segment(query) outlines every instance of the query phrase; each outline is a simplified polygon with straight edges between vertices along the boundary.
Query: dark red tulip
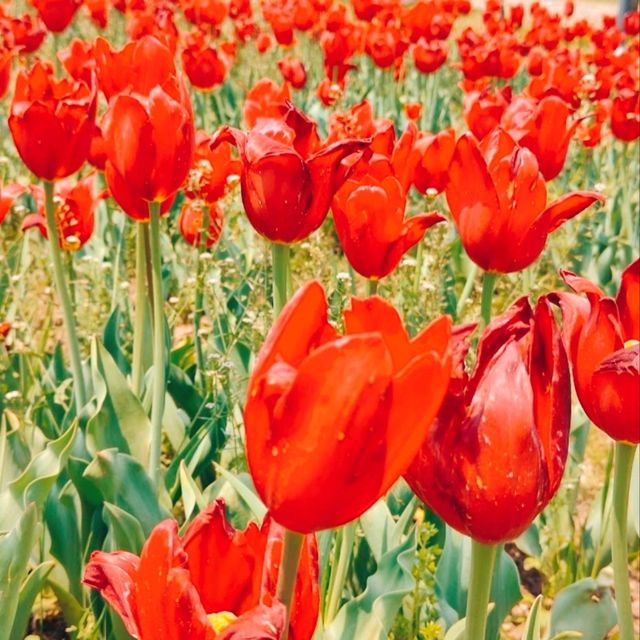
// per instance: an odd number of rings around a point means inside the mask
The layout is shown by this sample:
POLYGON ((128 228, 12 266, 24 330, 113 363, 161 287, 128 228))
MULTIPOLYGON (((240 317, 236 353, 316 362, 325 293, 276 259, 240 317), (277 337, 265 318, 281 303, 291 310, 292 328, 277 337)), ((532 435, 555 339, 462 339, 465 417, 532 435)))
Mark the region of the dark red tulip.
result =
POLYGON ((47 33, 45 26, 39 17, 26 13, 24 15, 14 18, 5 18, 5 24, 7 24, 11 32, 16 50, 22 53, 33 53, 39 48, 47 33))
POLYGON ((63 32, 70 23, 79 7, 81 6, 83 0, 30 0, 31 4, 36 8, 40 17, 49 31, 56 33, 63 32))
POLYGON ((347 156, 367 146, 365 141, 345 140, 326 146, 321 145, 314 123, 291 104, 288 110, 280 119, 261 119, 248 133, 224 126, 219 132, 213 146, 221 142, 233 142, 238 148, 243 166, 241 180, 243 204, 249 220, 256 231, 273 242, 293 243, 304 239, 319 227, 325 219, 334 194, 345 178, 339 171, 340 162, 347 156))
POLYGON ((415 455, 439 407, 447 385, 450 368, 450 319, 442 316, 414 338, 410 339, 395 308, 377 296, 365 300, 353 299, 351 308, 344 313, 345 335, 341 338, 327 319, 327 302, 321 285, 313 281, 298 291, 283 309, 259 353, 249 384, 244 414, 248 462, 256 489, 276 520, 288 529, 303 533, 336 527, 355 519, 387 492, 415 455))
POLYGON ((183 67, 193 87, 202 90, 210 90, 224 82, 229 68, 229 63, 224 55, 216 47, 209 43, 201 31, 197 30, 189 35, 181 54, 183 67))
POLYGON ((219 203, 215 203, 210 204, 185 200, 182 205, 178 220, 179 231, 187 243, 193 246, 203 246, 210 249, 218 240, 221 234, 224 220, 223 210, 219 203), (208 228, 203 231, 203 227, 205 219, 205 214, 208 218, 208 228))
POLYGON ((28 71, 19 72, 9 118, 9 125, 18 153, 29 170, 41 179, 52 180, 68 176, 78 171, 88 157, 94 125, 96 109, 96 87, 80 81, 58 80, 53 77, 51 69, 40 62, 36 62, 28 71))
POLYGON ((640 444, 640 260, 636 260, 623 271, 620 287, 616 298, 606 296, 595 284, 568 271, 560 273, 564 280, 577 294, 559 292, 555 294, 563 312, 565 340, 572 364, 576 391, 581 404, 590 420, 615 440, 640 444))
POLYGON ((300 89, 305 86, 307 79, 307 73, 304 65, 300 59, 288 56, 278 61, 278 67, 285 81, 289 83, 294 89, 300 89))
POLYGON ((422 38, 413 46, 412 53, 415 66, 421 72, 427 74, 434 72, 444 64, 448 55, 448 51, 445 43, 437 40, 428 41, 422 38))
POLYGON ((595 192, 580 191, 567 194, 548 205, 546 185, 535 157, 529 149, 519 147, 509 135, 498 128, 478 145, 472 135, 466 133, 458 140, 449 171, 449 181, 446 191, 447 201, 464 247, 470 258, 484 270, 505 273, 518 271, 533 263, 542 253, 548 236, 552 231, 596 201, 603 201, 603 197, 595 192))
POLYGON ((526 298, 522 298, 503 314, 492 321, 480 338, 474 371, 469 376, 464 362, 469 346, 467 338, 474 326, 459 327, 454 333, 454 366, 446 397, 437 418, 431 423, 421 449, 405 477, 416 494, 452 527, 484 543, 499 543, 514 539, 526 529, 554 495, 560 485, 567 456, 571 410, 571 390, 567 357, 548 301, 541 299, 532 311, 526 298))

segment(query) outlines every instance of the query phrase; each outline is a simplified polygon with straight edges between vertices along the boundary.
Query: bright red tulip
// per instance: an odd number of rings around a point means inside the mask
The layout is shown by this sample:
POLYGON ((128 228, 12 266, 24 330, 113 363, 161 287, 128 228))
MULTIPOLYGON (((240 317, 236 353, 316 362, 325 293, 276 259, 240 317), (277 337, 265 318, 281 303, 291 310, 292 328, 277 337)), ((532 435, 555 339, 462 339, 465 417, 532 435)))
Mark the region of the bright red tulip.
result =
POLYGON ((519 147, 509 135, 498 128, 478 145, 470 134, 465 134, 458 140, 449 172, 449 181, 446 191, 447 200, 464 248, 473 261, 487 271, 506 273, 522 270, 536 260, 543 251, 548 235, 554 230, 596 201, 603 201, 603 197, 595 192, 579 191, 566 194, 547 206, 547 188, 535 157, 529 149, 519 147))
POLYGON ((181 55, 184 69, 193 87, 202 90, 210 90, 224 82, 229 68, 229 64, 224 54, 218 51, 216 47, 208 43, 202 31, 197 30, 188 36, 181 55))
POLYGON ((66 48, 58 52, 57 56, 64 67, 71 77, 79 81, 83 81, 90 86, 94 78, 94 71, 96 66, 93 49, 93 45, 78 38, 74 38, 66 48))
POLYGON ((5 185, 0 187, 0 224, 2 223, 15 203, 16 199, 27 191, 26 187, 16 183, 5 185))
POLYGON ((326 146, 320 144, 315 123, 290 104, 288 111, 279 119, 261 119, 248 133, 224 126, 219 132, 213 146, 220 142, 233 142, 238 148, 243 166, 241 179, 242 197, 247 217, 257 232, 273 242, 294 243, 307 237, 320 226, 325 219, 334 194, 345 178, 339 171, 340 162, 347 156, 367 146, 365 141, 345 140, 326 146))
POLYGON ((563 311, 565 340, 572 364, 576 391, 581 404, 590 420, 614 439, 636 444, 640 443, 640 260, 636 260, 623 271, 620 287, 616 298, 608 297, 595 284, 568 271, 561 272, 563 279, 577 294, 556 292, 555 296, 563 311))
POLYGON ((12 49, 0 48, 0 100, 4 97, 7 92, 10 83, 12 62, 14 57, 14 52, 12 49))
POLYGON ((341 338, 327 319, 327 302, 321 285, 313 281, 298 291, 284 308, 261 348, 249 383, 244 415, 248 464, 257 490, 276 521, 293 531, 307 532, 336 527, 355 519, 387 492, 415 455, 439 407, 447 386, 450 368, 450 318, 441 317, 411 340, 396 310, 381 298, 353 299, 351 308, 344 313, 345 335, 341 338))
POLYGON ((422 38, 413 47, 412 52, 414 63, 417 69, 421 72, 427 74, 434 72, 444 64, 448 55, 448 51, 445 43, 441 41, 427 41, 422 38))
MULTIPOLYGON (((68 179, 57 182, 55 186, 55 217, 60 249, 67 251, 76 251, 86 244, 93 234, 95 223, 95 208, 105 194, 94 195, 94 175, 90 174, 78 182, 68 179)), ((27 215, 24 220, 22 226, 23 231, 32 228, 37 228, 46 239, 47 235, 43 187, 32 186, 31 191, 37 206, 37 212, 27 215)))
POLYGON ((253 128, 257 123, 260 118, 279 118, 291 98, 289 85, 285 83, 281 86, 269 79, 264 78, 257 82, 247 94, 245 100, 243 108, 243 120, 247 128, 253 128))
POLYGON ((511 99, 511 87, 507 87, 491 92, 488 88, 481 91, 475 91, 465 94, 463 100, 465 121, 471 132, 475 135, 478 140, 481 140, 500 124, 501 118, 511 99))
POLYGON ((222 0, 181 0, 181 4, 185 17, 191 22, 196 25, 204 25, 216 28, 221 25, 228 13, 229 9, 229 3, 222 0))
POLYGON ((455 131, 452 127, 435 134, 420 132, 414 145, 412 153, 417 155, 417 162, 413 171, 413 184, 420 193, 432 196, 443 191, 448 181, 449 167, 453 157, 456 143, 455 131))
POLYGON ((300 59, 289 56, 278 61, 278 67, 285 81, 289 83, 294 89, 300 89, 305 86, 307 79, 307 73, 304 64, 300 59))
POLYGON ((218 240, 221 234, 223 226, 224 218, 222 207, 219 203, 215 203, 209 204, 185 200, 182 205, 178 220, 179 229, 183 237, 188 244, 197 247, 203 245, 207 248, 212 247, 218 240), (205 216, 205 212, 209 219, 207 230, 203 232, 203 227, 205 216))
POLYGON ((12 35, 15 48, 21 53, 33 53, 39 48, 46 35, 47 31, 43 23, 39 17, 26 13, 20 17, 14 18, 5 18, 3 22, 8 25, 12 35))
POLYGON ((389 118, 375 118, 371 103, 365 99, 344 111, 334 111, 331 115, 329 121, 329 133, 327 139, 327 143, 353 138, 369 138, 371 151, 388 156, 392 154, 396 137, 393 121, 389 118))
POLYGON ((83 82, 55 79, 50 68, 37 61, 28 71, 21 71, 18 76, 9 118, 9 127, 19 154, 25 164, 39 179, 50 180, 66 177, 77 171, 88 157, 96 111, 96 91, 93 83, 89 86, 83 82))
POLYGON ((446 398, 436 419, 431 423, 421 449, 405 477, 416 494, 451 526, 481 542, 499 543, 514 539, 526 529, 554 495, 560 485, 567 456, 571 410, 571 390, 567 357, 548 301, 541 298, 534 311, 523 297, 503 314, 492 321, 480 338, 475 369, 471 375, 467 373, 464 362, 469 346, 467 338, 474 326, 459 327, 454 333, 454 366, 446 398))
MULTIPOLYGON (((284 626, 284 608, 274 597, 282 549, 283 529, 267 516, 261 528, 251 522, 244 531, 233 529, 227 520, 223 501, 218 500, 193 520, 182 539, 178 537, 176 521, 167 520, 157 525, 145 543, 140 557, 123 551, 93 553, 85 571, 83 583, 98 590, 121 617, 128 632, 140 640, 153 640, 161 636, 164 640, 279 640, 284 626)), ((304 542, 295 589, 289 637, 293 640, 310 640, 316 627, 319 605, 317 550, 314 536, 309 536, 304 542)))
POLYGON ((30 0, 31 4, 36 8, 40 17, 49 31, 56 33, 63 32, 70 23, 79 7, 81 6, 83 0, 30 0))
MULTIPOLYGON (((148 207, 139 204, 153 202, 166 203, 173 197, 184 181, 191 167, 194 150, 195 133, 190 99, 184 83, 177 77, 170 52, 150 35, 134 45, 131 56, 142 71, 140 78, 131 78, 127 88, 110 100, 108 109, 103 118, 102 125, 107 157, 106 176, 112 194, 128 215, 138 219, 148 219, 148 207), (148 54, 158 50, 163 54, 158 58, 138 58, 138 53, 148 54), (171 65, 166 64, 171 58, 171 65)), ((115 55, 125 59, 124 51, 115 55)))
POLYGON ((611 114, 611 130, 615 137, 625 142, 630 142, 640 138, 640 92, 629 89, 622 89, 612 101, 611 114))

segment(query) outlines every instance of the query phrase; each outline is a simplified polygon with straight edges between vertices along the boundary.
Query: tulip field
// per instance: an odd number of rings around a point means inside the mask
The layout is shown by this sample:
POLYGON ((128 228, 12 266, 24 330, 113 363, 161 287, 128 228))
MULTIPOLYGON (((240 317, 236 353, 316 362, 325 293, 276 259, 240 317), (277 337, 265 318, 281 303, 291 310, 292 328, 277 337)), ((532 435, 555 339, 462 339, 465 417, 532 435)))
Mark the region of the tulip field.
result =
POLYGON ((471 0, 0 0, 0 640, 636 640, 640 635, 640 11, 608 0, 542 1, 471 0))

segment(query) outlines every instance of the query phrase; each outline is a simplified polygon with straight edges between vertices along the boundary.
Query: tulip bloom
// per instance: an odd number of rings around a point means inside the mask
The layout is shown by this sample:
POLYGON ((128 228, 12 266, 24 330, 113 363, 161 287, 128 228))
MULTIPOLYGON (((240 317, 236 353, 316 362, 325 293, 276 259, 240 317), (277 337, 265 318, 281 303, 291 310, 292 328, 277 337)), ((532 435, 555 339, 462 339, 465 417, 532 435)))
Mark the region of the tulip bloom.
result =
POLYGON ((127 89, 112 97, 102 122, 107 159, 106 176, 112 195, 128 214, 136 219, 143 220, 148 218, 148 206, 140 203, 167 203, 175 194, 188 174, 193 156, 195 133, 190 99, 184 83, 177 78, 170 51, 150 35, 133 44, 116 56, 120 62, 132 57, 146 71, 139 79, 131 78, 127 89), (159 59, 146 58, 146 65, 139 57, 158 51, 163 54, 159 59))
POLYGON ((499 125, 503 114, 511 99, 511 88, 508 86, 492 92, 487 89, 481 91, 472 91, 466 94, 463 99, 464 113, 464 119, 471 132, 475 135, 478 140, 481 140, 499 125))
POLYGON ((341 338, 327 319, 327 302, 321 285, 313 281, 299 290, 282 310, 259 353, 250 381, 244 412, 248 463, 257 490, 276 521, 290 530, 303 533, 336 527, 357 518, 389 490, 413 459, 444 397, 450 370, 450 318, 442 316, 411 340, 396 310, 381 298, 353 299, 351 308, 344 313, 345 335, 341 338))
POLYGON ((187 243, 196 247, 203 245, 210 249, 218 240, 222 231, 224 219, 223 212, 220 204, 216 203, 209 204, 193 202, 186 200, 183 204, 181 208, 178 220, 178 224, 180 232, 187 243), (203 233, 203 227, 205 216, 205 208, 208 209, 208 229, 203 233))
POLYGON ((294 89, 300 89, 304 87, 307 81, 307 73, 303 63, 300 59, 288 56, 278 61, 278 67, 282 75, 284 80, 288 82, 294 89))
POLYGON ((526 529, 554 495, 560 485, 567 456, 571 409, 571 394, 568 361, 549 303, 544 297, 533 310, 523 297, 503 314, 492 321, 480 338, 475 369, 469 377, 464 362, 469 346, 467 337, 474 327, 468 325, 454 330, 454 358, 453 371, 445 400, 435 420, 431 423, 421 449, 405 477, 416 494, 451 526, 480 542, 499 543, 514 539, 526 529))
POLYGON ((314 123, 291 104, 289 110, 281 119, 261 119, 248 133, 229 127, 222 127, 212 144, 213 148, 221 142, 233 142, 238 148, 243 166, 241 178, 242 197, 247 217, 256 231, 271 241, 281 243, 294 243, 307 237, 321 225, 326 216, 334 194, 344 180, 338 169, 341 161, 347 156, 366 146, 365 141, 345 140, 326 146, 321 145, 314 123))
POLYGON ((636 260, 623 271, 620 287, 616 298, 607 297, 595 284, 568 271, 561 272, 563 279, 576 293, 555 292, 555 297, 563 311, 565 340, 572 364, 576 391, 581 404, 590 420, 615 440, 636 444, 640 442, 640 342, 640 260, 636 260))
POLYGON ((218 51, 215 47, 208 44, 204 35, 200 30, 187 36, 187 41, 181 53, 183 67, 193 87, 202 90, 210 90, 223 83, 228 72, 229 64, 225 56, 218 51))
POLYGON ((434 134, 422 132, 419 133, 413 147, 412 153, 418 156, 413 171, 413 183, 417 190, 423 194, 434 195, 441 192, 445 189, 448 180, 450 164, 452 160, 456 143, 455 129, 450 128, 434 134))
POLYGON ((499 128, 478 144, 470 134, 463 135, 457 143, 450 169, 449 183, 446 189, 446 197, 463 245, 470 258, 484 270, 502 273, 508 273, 522 270, 536 260, 543 251, 548 235, 554 230, 596 201, 602 201, 603 197, 595 192, 580 191, 569 193, 547 205, 547 188, 535 157, 529 149, 519 147, 510 136, 499 128))
POLYGON ((96 91, 94 86, 83 82, 55 79, 50 68, 37 61, 29 71, 19 71, 9 118, 9 127, 19 154, 25 164, 38 178, 50 181, 68 176, 78 171, 88 157, 94 126, 96 110, 96 91))
POLYGON ((626 88, 619 91, 618 95, 612 100, 611 115, 611 130, 615 137, 625 142, 630 142, 640 137, 640 92, 626 88))
MULTIPOLYGON (((154 527, 139 556, 123 551, 107 552, 95 551, 86 567, 83 583, 98 590, 120 616, 128 632, 140 640, 185 640, 233 640, 237 638, 251 638, 255 640, 279 640, 284 628, 284 607, 274 597, 282 549, 283 529, 267 516, 261 528, 251 522, 244 531, 235 531, 227 521, 223 502, 219 499, 193 520, 183 537, 179 539, 176 521, 167 520, 154 527)), ((309 640, 315 629, 319 608, 317 549, 314 537, 310 536, 304 542, 296 583, 291 620, 290 637, 294 640, 309 640)))
POLYGON ((289 85, 285 82, 281 87, 269 79, 265 78, 258 81, 247 93, 243 107, 243 120, 246 127, 253 128, 257 123, 260 118, 278 118, 286 108, 291 96, 289 85))
MULTIPOLYGON (((90 174, 76 183, 69 179, 57 182, 55 186, 54 211, 60 249, 67 251, 76 251, 86 244, 93 234, 95 223, 95 210, 98 202, 104 197, 104 193, 94 197, 94 175, 90 174)), ((31 186, 31 192, 36 202, 38 211, 26 216, 21 227, 23 231, 36 227, 46 239, 47 235, 45 212, 44 191, 40 186, 31 186)))
POLYGON ((26 187, 16 183, 11 184, 0 187, 0 224, 2 223, 15 203, 16 199, 27 191, 26 187))
POLYGON ((348 179, 335 196, 332 208, 335 225, 342 246, 349 262, 358 273, 369 279, 380 279, 392 272, 397 266, 404 254, 422 239, 427 229, 438 222, 443 221, 444 217, 435 212, 416 215, 405 221, 406 192, 389 163, 381 161, 364 175, 348 179))
POLYGON ((70 23, 83 0, 30 0, 31 4, 36 8, 40 17, 45 24, 48 30, 55 33, 60 33, 64 31, 70 23))

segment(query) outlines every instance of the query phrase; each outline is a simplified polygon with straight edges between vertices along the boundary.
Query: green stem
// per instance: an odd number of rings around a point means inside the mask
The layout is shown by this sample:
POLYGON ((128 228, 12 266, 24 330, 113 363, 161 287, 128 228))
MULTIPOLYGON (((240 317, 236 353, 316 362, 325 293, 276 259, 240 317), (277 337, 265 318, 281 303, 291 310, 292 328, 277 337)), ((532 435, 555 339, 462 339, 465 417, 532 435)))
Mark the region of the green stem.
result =
POLYGON ((145 280, 146 268, 146 248, 144 236, 144 227, 147 227, 146 223, 138 222, 136 232, 136 277, 135 312, 134 326, 133 349, 132 376, 132 385, 134 393, 139 397, 142 389, 143 369, 143 358, 145 335, 144 337, 146 309, 146 284, 145 280))
POLYGON ((418 244, 416 255, 416 267, 414 283, 414 292, 417 296, 420 290, 421 276, 424 252, 424 241, 421 240, 418 244))
POLYGON ((367 295, 370 296, 376 295, 378 291, 378 285, 379 281, 376 279, 370 279, 368 280, 367 281, 367 295))
POLYGON ((338 611, 341 600, 348 569, 351 558, 355 536, 356 526, 356 520, 344 526, 339 532, 339 535, 336 540, 336 548, 339 548, 337 561, 332 572, 324 620, 326 626, 335 618, 338 611))
POLYGON ((160 461, 162 426, 165 398, 165 354, 164 315, 162 300, 162 285, 160 243, 160 203, 150 203, 150 221, 149 225, 153 290, 155 301, 153 307, 153 383, 151 421, 152 426, 150 459, 149 464, 149 474, 157 489, 160 483, 160 461))
POLYGON ((465 640, 484 640, 486 635, 486 628, 492 580, 498 545, 488 545, 472 539, 471 570, 467 600, 465 635, 465 640))
POLYGON ((204 311, 204 278, 205 274, 204 263, 202 259, 202 255, 206 249, 206 244, 210 220, 210 211, 208 206, 204 206, 203 218, 198 251, 194 312, 193 320, 194 324, 194 340, 197 362, 197 374, 196 378, 199 382, 201 387, 205 388, 205 361, 201 335, 200 334, 200 326, 204 311))
POLYGON ((628 566, 627 531, 629 494, 634 456, 637 446, 622 442, 616 442, 615 448, 614 469, 613 504, 612 552, 615 592, 618 615, 619 636, 620 640, 633 640, 633 625, 632 604, 629 579, 628 566))
POLYGON ((280 640, 287 640, 288 635, 290 614, 299 562, 305 535, 285 529, 281 563, 278 578, 276 594, 277 599, 286 607, 286 620, 285 629, 280 640))
POLYGON ((50 181, 44 181, 46 223, 48 236, 53 265, 55 286, 57 291, 62 309, 64 323, 68 339, 75 395, 76 410, 79 415, 87 400, 87 395, 82 368, 82 364, 74 314, 71 300, 65 277, 61 250, 59 244, 59 238, 55 215, 54 192, 54 183, 50 181))
POLYGON ((477 278, 478 266, 473 262, 471 262, 465 283, 459 299, 456 306, 456 316, 459 318, 463 311, 464 307, 475 284, 476 276, 477 278))
POLYGON ((482 288, 481 317, 485 327, 489 324, 491 317, 492 300, 497 274, 493 272, 485 271, 483 275, 482 288))
POLYGON ((289 253, 290 255, 289 245, 280 243, 272 243, 273 292, 273 299, 274 311, 277 318, 287 301, 287 290, 289 263, 289 253))

